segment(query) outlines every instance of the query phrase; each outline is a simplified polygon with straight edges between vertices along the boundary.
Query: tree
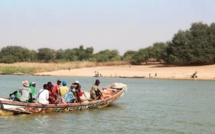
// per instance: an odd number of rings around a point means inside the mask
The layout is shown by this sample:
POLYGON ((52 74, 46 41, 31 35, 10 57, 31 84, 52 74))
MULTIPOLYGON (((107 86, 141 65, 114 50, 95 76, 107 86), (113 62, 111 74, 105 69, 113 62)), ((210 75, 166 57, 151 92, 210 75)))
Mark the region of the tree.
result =
POLYGON ((30 53, 30 58, 32 62, 37 61, 37 52, 35 50, 31 50, 30 53))
POLYGON ((47 62, 51 61, 55 61, 57 54, 56 56, 56 51, 54 49, 46 48, 40 48, 39 50, 38 48, 38 53, 37 54, 38 60, 44 61, 47 62))
POLYGON ((145 53, 146 55, 146 49, 139 49, 138 51, 134 53, 131 59, 131 64, 138 65, 139 65, 146 60, 145 53))
POLYGON ((78 60, 81 61, 86 60, 90 60, 92 57, 94 49, 91 47, 84 49, 83 45, 81 45, 80 47, 79 45, 79 50, 77 52, 78 60))
POLYGON ((91 60, 92 56, 93 58, 93 54, 94 50, 93 47, 88 47, 88 49, 87 47, 85 51, 86 53, 86 60, 91 60))
POLYGON ((184 65, 195 65, 210 64, 214 62, 214 50, 213 43, 211 43, 212 38, 214 35, 211 31, 209 26, 207 24, 197 23, 193 23, 190 29, 186 31, 181 31, 181 30, 176 34, 174 36, 171 42, 168 42, 167 53, 167 62, 170 63, 184 65))
POLYGON ((151 54, 152 52, 153 57, 150 57, 156 59, 156 61, 160 61, 161 63, 161 60, 165 60, 166 55, 167 55, 166 51, 167 47, 167 44, 165 43, 159 42, 161 43, 154 43, 151 52, 152 50, 151 54))
POLYGON ((66 49, 63 54, 62 57, 67 61, 74 61, 78 60, 78 54, 77 54, 79 50, 80 49, 74 48, 72 49, 66 49))
POLYGON ((25 61, 29 62, 32 61, 31 52, 29 49, 19 46, 6 46, 8 47, 3 47, 1 50, 0 55, 1 59, 0 57, 0 62, 5 63, 23 62, 27 62, 25 61))
POLYGON ((136 51, 130 50, 129 50, 125 52, 123 56, 123 60, 126 61, 130 62, 132 59, 133 54, 134 55, 136 51))
POLYGON ((105 62, 112 61, 116 61, 120 60, 120 56, 118 51, 116 50, 110 50, 106 49, 106 50, 101 51, 94 55, 94 59, 95 58, 97 62, 105 62))
POLYGON ((60 60, 64 58, 63 57, 64 50, 60 49, 56 51, 56 59, 60 60))
MULTIPOLYGON (((215 23, 212 23, 210 26, 210 34, 208 38, 209 38, 209 42, 212 47, 213 45, 213 51, 215 52, 215 23)), ((215 53, 213 54, 214 64, 215 62, 215 53)))

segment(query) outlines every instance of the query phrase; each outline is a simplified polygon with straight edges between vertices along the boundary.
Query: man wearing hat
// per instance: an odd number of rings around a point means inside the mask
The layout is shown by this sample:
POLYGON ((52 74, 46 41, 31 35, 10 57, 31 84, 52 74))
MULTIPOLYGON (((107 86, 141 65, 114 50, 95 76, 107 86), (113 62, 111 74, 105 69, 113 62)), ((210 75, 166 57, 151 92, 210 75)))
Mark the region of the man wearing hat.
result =
POLYGON ((29 83, 26 79, 25 81, 22 81, 23 87, 21 87, 16 91, 10 94, 10 97, 14 94, 20 93, 20 98, 16 98, 16 100, 23 102, 33 102, 31 89, 29 87, 29 83), (30 95, 30 100, 29 98, 30 95))
POLYGON ((68 92, 69 90, 67 86, 67 82, 65 80, 64 82, 63 80, 62 85, 59 90, 59 95, 62 96, 68 92))

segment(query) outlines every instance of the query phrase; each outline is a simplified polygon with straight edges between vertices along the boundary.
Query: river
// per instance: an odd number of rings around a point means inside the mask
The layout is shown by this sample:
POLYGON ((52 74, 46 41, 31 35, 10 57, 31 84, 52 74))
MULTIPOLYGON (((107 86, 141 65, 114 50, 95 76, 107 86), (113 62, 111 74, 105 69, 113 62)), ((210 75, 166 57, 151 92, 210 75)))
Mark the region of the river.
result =
MULTIPOLYGON (((114 82, 121 82, 128 85, 128 90, 125 95, 116 102, 108 107, 101 109, 96 109, 84 111, 77 111, 69 113, 55 113, 30 115, 8 116, 0 116, 0 134, 19 133, 34 133, 47 134, 60 133, 64 134, 71 133, 104 134, 144 134, 142 133, 151 134, 215 134, 215 81, 185 80, 169 80, 155 79, 105 78, 99 78, 101 82, 100 87, 105 86, 114 82)), ((70 77, 36 76, 32 76, 0 75, 0 96, 4 97, 15 90, 22 85, 21 81, 26 79, 30 81, 35 81, 37 84, 36 88, 37 92, 42 88, 42 85, 50 81, 54 84, 56 83, 57 79, 66 80, 69 85, 75 81, 78 80, 82 86, 82 89, 90 88, 93 84, 96 78, 90 77, 70 77)))

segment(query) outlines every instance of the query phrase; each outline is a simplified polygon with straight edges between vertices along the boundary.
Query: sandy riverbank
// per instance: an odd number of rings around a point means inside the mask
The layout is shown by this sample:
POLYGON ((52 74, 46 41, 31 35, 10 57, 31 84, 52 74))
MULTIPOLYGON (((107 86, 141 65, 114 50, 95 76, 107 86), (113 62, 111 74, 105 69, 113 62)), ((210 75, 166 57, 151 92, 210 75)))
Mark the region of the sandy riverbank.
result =
POLYGON ((155 78, 176 79, 192 79, 191 75, 197 71, 197 79, 211 80, 215 80, 215 65, 197 66, 173 66, 153 65, 147 65, 137 66, 126 65, 122 66, 104 66, 100 67, 84 68, 79 69, 63 70, 48 72, 38 73, 34 75, 41 75, 62 76, 79 76, 79 77, 83 76, 92 77, 97 73, 103 77, 138 77, 143 78, 141 77, 148 78, 155 78))

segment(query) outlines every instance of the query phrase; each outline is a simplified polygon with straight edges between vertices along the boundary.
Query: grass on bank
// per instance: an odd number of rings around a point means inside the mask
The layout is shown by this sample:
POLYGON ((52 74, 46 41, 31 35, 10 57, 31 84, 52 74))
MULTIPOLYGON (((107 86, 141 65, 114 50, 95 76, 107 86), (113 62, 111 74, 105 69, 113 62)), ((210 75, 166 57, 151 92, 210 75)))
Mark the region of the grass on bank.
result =
POLYGON ((84 68, 100 66, 112 66, 123 65, 127 65, 128 63, 122 61, 112 62, 99 63, 95 62, 88 62, 85 61, 81 62, 75 62, 57 63, 33 63, 25 62, 9 64, 5 64, 1 63, 0 66, 0 74, 32 74, 42 72, 46 72, 60 70, 71 69, 84 68))

